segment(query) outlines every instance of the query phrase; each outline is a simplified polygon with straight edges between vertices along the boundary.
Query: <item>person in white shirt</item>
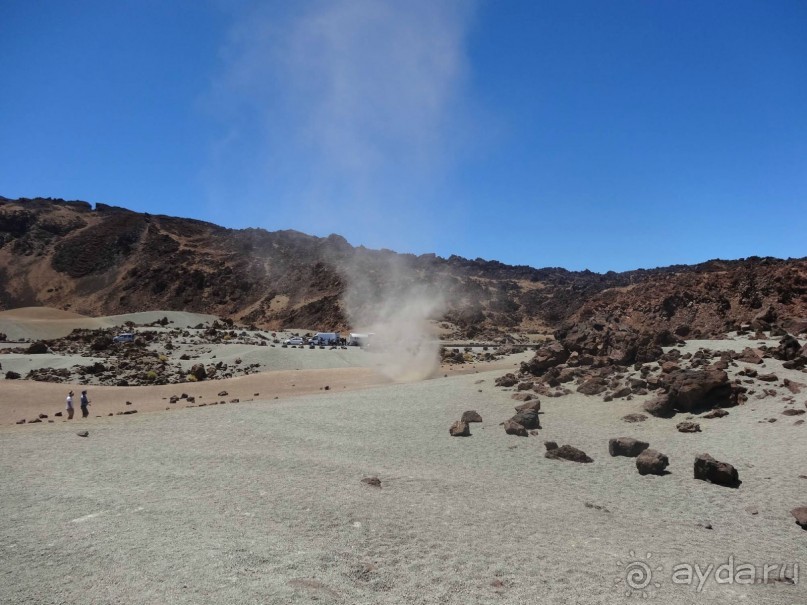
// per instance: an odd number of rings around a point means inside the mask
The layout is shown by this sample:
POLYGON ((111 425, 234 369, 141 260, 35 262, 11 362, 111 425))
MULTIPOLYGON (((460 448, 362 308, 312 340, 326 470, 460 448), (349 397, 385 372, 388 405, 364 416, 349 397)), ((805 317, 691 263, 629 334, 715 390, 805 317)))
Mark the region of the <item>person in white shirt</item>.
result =
POLYGON ((74 414, 73 401, 72 399, 74 394, 72 390, 70 390, 68 395, 66 399, 66 408, 68 416, 68 419, 72 419, 74 414))

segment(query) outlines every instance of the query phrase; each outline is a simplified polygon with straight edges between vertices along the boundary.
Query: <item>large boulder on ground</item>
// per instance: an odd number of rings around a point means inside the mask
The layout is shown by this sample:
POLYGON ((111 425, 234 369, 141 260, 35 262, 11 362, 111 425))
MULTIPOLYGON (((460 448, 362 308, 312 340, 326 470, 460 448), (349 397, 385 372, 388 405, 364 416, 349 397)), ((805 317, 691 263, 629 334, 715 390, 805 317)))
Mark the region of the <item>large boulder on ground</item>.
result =
POLYGON ((528 409, 519 412, 509 420, 520 425, 527 429, 541 429, 539 416, 534 410, 528 409))
POLYGON ((716 460, 707 453, 696 456, 694 464, 694 478, 719 485, 736 488, 741 484, 737 470, 730 464, 716 460))
POLYGON ((471 410, 464 412, 461 418, 461 422, 469 423, 474 422, 483 422, 482 418, 480 414, 474 410, 471 410))
POLYGON ((616 456, 635 457, 645 450, 649 448, 649 443, 645 442, 629 437, 621 437, 617 438, 613 438, 609 440, 609 454, 614 457, 616 456))
POLYGON ((629 365, 654 361, 660 358, 663 354, 662 346, 676 343, 678 339, 667 331, 656 333, 638 332, 629 326, 601 317, 594 317, 587 320, 567 324, 556 330, 555 337, 569 352, 576 352, 580 356, 587 355, 606 359, 608 363, 618 365, 629 365))
POLYGON ((690 412, 694 410, 709 409, 717 407, 728 407, 737 405, 741 387, 735 387, 729 380, 725 371, 711 368, 705 369, 690 369, 674 371, 665 377, 664 382, 669 400, 669 404, 673 410, 680 412, 690 412))
POLYGON ((667 456, 655 450, 650 449, 646 449, 636 457, 636 464, 638 472, 642 475, 652 474, 659 475, 663 475, 670 461, 667 456))
POLYGON ((551 341, 543 344, 539 347, 532 359, 527 362, 522 362, 521 367, 521 371, 536 376, 542 376, 547 370, 565 362, 569 357, 570 352, 560 343, 556 341, 551 341))
POLYGON ((526 428, 522 425, 512 420, 507 420, 504 424, 504 428, 506 433, 510 435, 514 435, 519 436, 528 437, 528 433, 526 428))
POLYGON ((31 344, 26 350, 26 354, 47 354, 49 351, 48 347, 45 342, 39 341, 31 344))
POLYGON ((755 316, 751 322, 750 326, 752 330, 759 331, 765 331, 770 330, 771 326, 777 319, 777 313, 773 306, 769 306, 766 310, 762 311, 755 316))
POLYGON ((559 447, 551 449, 545 452, 545 457, 551 459, 559 459, 582 463, 590 463, 594 461, 581 450, 569 445, 563 445, 559 447))
POLYGON ((460 437, 465 437, 471 435, 469 426, 467 422, 459 421, 455 421, 451 426, 449 430, 451 436, 460 437))
POLYGON ((665 393, 645 402, 643 405, 644 410, 654 416, 664 418, 672 417, 675 413, 675 411, 668 395, 665 393))

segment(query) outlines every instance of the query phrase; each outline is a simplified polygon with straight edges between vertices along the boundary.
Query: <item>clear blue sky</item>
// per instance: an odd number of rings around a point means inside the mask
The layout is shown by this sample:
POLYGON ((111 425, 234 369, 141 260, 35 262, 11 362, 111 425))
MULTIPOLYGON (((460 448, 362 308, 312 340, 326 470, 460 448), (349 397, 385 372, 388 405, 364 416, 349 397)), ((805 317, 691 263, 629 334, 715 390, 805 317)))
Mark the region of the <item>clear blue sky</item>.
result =
POLYGON ((717 0, 398 1, 98 0, 54 1, 4 0, 0 5, 0 196, 48 196, 116 204, 140 211, 198 218, 231 227, 293 228, 316 235, 341 234, 354 244, 399 251, 495 259, 507 263, 608 271, 756 255, 807 256, 807 1, 717 0))

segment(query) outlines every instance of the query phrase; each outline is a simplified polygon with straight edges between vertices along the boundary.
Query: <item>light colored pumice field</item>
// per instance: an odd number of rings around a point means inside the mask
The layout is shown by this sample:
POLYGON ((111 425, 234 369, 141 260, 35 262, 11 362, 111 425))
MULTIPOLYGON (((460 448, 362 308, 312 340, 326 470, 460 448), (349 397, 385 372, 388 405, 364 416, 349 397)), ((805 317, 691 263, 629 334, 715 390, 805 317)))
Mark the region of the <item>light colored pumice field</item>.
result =
POLYGON ((683 434, 674 430, 681 417, 626 424, 620 417, 641 410, 642 398, 608 402, 577 394, 543 400, 540 437, 508 437, 498 424, 513 414, 512 394, 492 385, 501 370, 431 380, 228 405, 68 423, 0 427, 0 603, 212 603, 403 603, 618 603, 641 599, 641 590, 627 590, 626 575, 632 560, 648 564, 653 576, 644 590, 654 603, 775 604, 807 602, 807 533, 794 522, 788 511, 807 502, 807 442, 805 428, 780 415, 783 405, 777 398, 750 401, 721 419, 700 420, 703 433, 683 434), (794 576, 793 563, 803 566, 795 584, 775 581, 762 584, 717 583, 712 573, 700 586, 672 582, 674 565, 720 566, 731 558, 737 564, 786 565, 786 576, 794 576), (639 476, 633 459, 608 456, 608 439, 620 436, 640 437, 671 458, 668 476, 639 476), (704 451, 737 467, 743 485, 733 490, 692 479, 693 458, 704 451), (545 459, 543 440, 578 446, 595 459, 591 465, 545 459), (467 410, 478 410, 485 422, 471 425, 473 437, 451 438, 447 427, 467 410), (381 489, 360 482, 371 475, 381 479, 381 489), (759 422, 777 415, 778 423, 759 422))

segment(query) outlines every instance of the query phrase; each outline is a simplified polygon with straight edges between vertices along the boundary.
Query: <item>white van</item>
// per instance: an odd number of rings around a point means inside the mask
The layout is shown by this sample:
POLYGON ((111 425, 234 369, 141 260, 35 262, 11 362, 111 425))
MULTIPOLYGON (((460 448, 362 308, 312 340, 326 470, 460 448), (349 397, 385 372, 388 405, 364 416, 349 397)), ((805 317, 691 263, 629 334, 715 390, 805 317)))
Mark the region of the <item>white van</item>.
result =
POLYGON ((309 341, 309 343, 317 345, 334 345, 339 343, 340 337, 339 333, 323 333, 317 332, 309 341))

